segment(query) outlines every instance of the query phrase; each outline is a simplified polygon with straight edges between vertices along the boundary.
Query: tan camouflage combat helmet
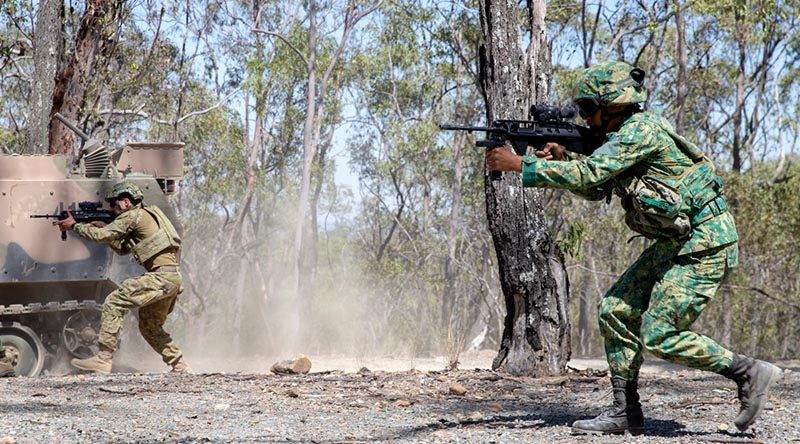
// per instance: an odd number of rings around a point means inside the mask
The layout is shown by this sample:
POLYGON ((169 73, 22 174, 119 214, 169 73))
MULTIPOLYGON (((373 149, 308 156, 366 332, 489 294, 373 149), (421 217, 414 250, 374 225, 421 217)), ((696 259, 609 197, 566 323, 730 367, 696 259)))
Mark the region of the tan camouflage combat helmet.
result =
POLYGON ((143 200, 143 194, 140 188, 131 182, 124 181, 116 184, 113 187, 106 196, 106 200, 111 203, 123 197, 127 197, 136 202, 143 200))
POLYGON ((647 93, 643 85, 645 73, 642 69, 634 67, 628 63, 616 61, 599 64, 585 69, 579 73, 574 101, 582 118, 586 118, 592 115, 601 107, 612 105, 630 105, 644 102, 647 98, 647 93))

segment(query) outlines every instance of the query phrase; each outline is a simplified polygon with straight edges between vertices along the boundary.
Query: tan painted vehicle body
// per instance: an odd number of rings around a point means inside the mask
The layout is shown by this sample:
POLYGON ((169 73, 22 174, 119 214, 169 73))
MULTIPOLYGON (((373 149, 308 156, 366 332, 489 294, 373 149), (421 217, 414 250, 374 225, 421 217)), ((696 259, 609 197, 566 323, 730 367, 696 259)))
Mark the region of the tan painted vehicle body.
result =
POLYGON ((175 191, 183 172, 183 144, 153 143, 130 143, 112 152, 101 146, 84 156, 79 167, 70 172, 65 156, 0 155, 0 322, 0 345, 16 358, 17 374, 33 376, 72 356, 85 357, 96 352, 96 337, 99 314, 98 309, 104 298, 128 277, 143 273, 143 269, 128 256, 117 256, 106 246, 84 240, 70 231, 63 242, 59 232, 52 224, 53 219, 31 218, 30 215, 57 214, 64 210, 77 210, 79 202, 102 202, 104 209, 110 209, 104 198, 113 185, 124 178, 138 185, 143 192, 145 204, 159 206, 180 232, 180 224, 173 208, 168 204, 167 196, 175 191))

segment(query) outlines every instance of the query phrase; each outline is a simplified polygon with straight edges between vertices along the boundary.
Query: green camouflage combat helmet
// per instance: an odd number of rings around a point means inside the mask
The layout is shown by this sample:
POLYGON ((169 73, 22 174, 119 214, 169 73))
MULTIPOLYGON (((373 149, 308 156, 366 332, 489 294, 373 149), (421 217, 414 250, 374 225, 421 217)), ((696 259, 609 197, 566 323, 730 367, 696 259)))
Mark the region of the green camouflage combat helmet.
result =
POLYGON ((114 201, 128 196, 134 203, 140 202, 143 198, 143 194, 139 187, 132 183, 127 181, 116 183, 106 196, 106 200, 113 205, 114 201))
POLYGON ((614 61, 599 64, 585 69, 579 73, 574 101, 582 118, 587 118, 595 113, 601 107, 606 107, 610 105, 631 105, 644 102, 647 98, 647 93, 643 85, 645 73, 642 69, 634 67, 624 62, 614 61))

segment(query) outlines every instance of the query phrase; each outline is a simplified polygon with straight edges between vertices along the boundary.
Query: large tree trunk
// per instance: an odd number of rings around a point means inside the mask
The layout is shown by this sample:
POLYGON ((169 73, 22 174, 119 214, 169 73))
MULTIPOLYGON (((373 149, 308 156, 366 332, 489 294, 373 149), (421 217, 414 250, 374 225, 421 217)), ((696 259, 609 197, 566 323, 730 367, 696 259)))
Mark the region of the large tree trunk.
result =
MULTIPOLYGON (((65 66, 56 74, 55 91, 53 95, 52 114, 59 112, 72 122, 77 122, 85 112, 83 108, 89 86, 97 67, 105 63, 116 42, 112 37, 117 33, 119 22, 118 14, 121 0, 88 0, 85 12, 76 35, 71 53, 65 66)), ((75 162, 74 143, 74 136, 71 130, 53 118, 50 123, 49 154, 68 154, 69 163, 75 162)))
MULTIPOLYGON (((501 285, 507 309, 501 346, 492 368, 503 367, 512 374, 534 376, 563 373, 570 354, 569 322, 567 310, 568 282, 562 257, 546 229, 541 201, 541 192, 534 189, 522 190, 519 174, 504 174, 502 180, 492 180, 485 174, 487 216, 497 255, 501 285)), ((527 20, 531 30, 531 39, 527 52, 519 46, 523 37, 517 1, 481 0, 480 8, 483 43, 479 49, 481 86, 486 100, 487 120, 525 118, 531 104, 545 101, 548 95, 551 68, 544 24, 545 7, 544 0, 530 0, 527 20)))
POLYGON ((59 61, 63 55, 64 47, 62 38, 64 9, 62 0, 41 0, 37 15, 33 38, 34 52, 34 72, 32 80, 30 100, 30 118, 28 124, 28 151, 37 154, 47 153, 49 146, 48 138, 50 119, 50 114, 53 104, 53 94, 55 86, 55 76, 59 61))

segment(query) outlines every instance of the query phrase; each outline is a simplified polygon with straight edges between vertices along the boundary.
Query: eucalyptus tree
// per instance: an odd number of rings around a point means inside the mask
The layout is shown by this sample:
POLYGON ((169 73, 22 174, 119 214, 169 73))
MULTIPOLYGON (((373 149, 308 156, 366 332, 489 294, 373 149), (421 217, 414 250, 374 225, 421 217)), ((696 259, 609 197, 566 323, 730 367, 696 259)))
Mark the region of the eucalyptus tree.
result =
POLYGON ((26 99, 31 93, 30 85, 32 76, 32 53, 33 42, 32 33, 35 11, 31 5, 26 5, 19 2, 2 2, 0 6, 0 107, 3 111, 0 115, 0 149, 4 154, 27 152, 27 139, 25 131, 29 114, 27 107, 26 99))
POLYGON ((303 157, 300 175, 300 187, 297 199, 296 225, 291 257, 292 265, 292 292, 297 298, 297 310, 294 314, 294 331, 299 330, 300 314, 309 310, 315 270, 313 264, 309 268, 305 249, 309 239, 306 229, 313 164, 320 146, 322 129, 327 117, 331 89, 336 90, 332 83, 335 79, 334 74, 345 53, 350 38, 359 22, 378 8, 382 0, 365 6, 355 1, 322 3, 315 0, 302 4, 301 14, 295 15, 293 28, 304 30, 301 44, 295 44, 287 34, 275 29, 254 28, 254 32, 271 36, 289 47, 297 58, 297 65, 303 69, 305 76, 305 119, 303 129, 303 157), (327 55, 324 51, 325 45, 333 40, 328 35, 338 33, 333 50, 327 55))
POLYGON ((86 114, 87 102, 92 99, 87 95, 94 81, 106 78, 111 73, 103 68, 108 66, 118 41, 120 30, 128 12, 122 0, 87 1, 77 29, 70 46, 60 62, 56 74, 52 100, 51 119, 49 130, 49 154, 60 153, 68 155, 68 163, 75 162, 80 155, 74 151, 75 136, 70 129, 61 124, 52 116, 57 112, 73 122, 80 121, 86 114))
POLYGON ((411 340, 409 346, 419 351, 446 350, 453 366, 468 334, 474 334, 483 343, 497 302, 492 299, 494 277, 484 264, 492 259, 487 252, 479 184, 482 151, 466 149, 473 142, 463 134, 440 134, 436 124, 446 121, 475 122, 479 107, 474 68, 477 14, 458 2, 444 2, 436 4, 389 4, 380 10, 366 32, 372 44, 370 51, 359 56, 354 69, 363 81, 351 92, 357 113, 350 125, 358 125, 359 129, 350 140, 353 169, 358 172, 363 201, 358 219, 359 242, 364 248, 368 279, 385 292, 386 306, 394 322, 379 327, 411 340), (409 335, 415 329, 425 334, 409 335))
MULTIPOLYGON (((539 375, 563 373, 570 355, 570 334, 568 308, 569 289, 563 259, 545 225, 541 190, 522 189, 518 175, 504 174, 501 179, 492 180, 487 171, 485 178, 487 216, 497 256, 501 284, 506 304, 505 326, 501 346, 492 368, 503 366, 513 374, 539 375)), ((532 1, 522 13, 514 3, 480 2, 482 38, 480 50, 481 87, 486 103, 486 120, 526 118, 530 105, 547 102, 550 97, 551 68, 550 53, 545 24, 545 1, 532 1)))

